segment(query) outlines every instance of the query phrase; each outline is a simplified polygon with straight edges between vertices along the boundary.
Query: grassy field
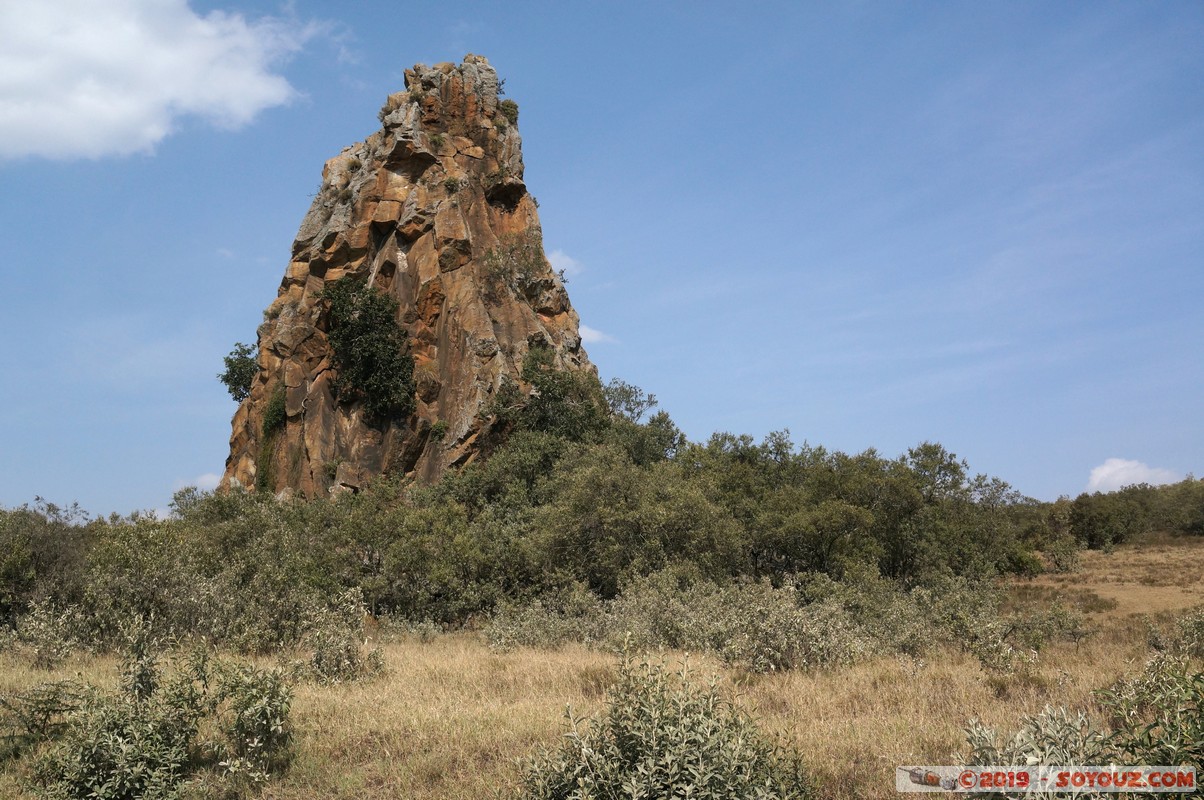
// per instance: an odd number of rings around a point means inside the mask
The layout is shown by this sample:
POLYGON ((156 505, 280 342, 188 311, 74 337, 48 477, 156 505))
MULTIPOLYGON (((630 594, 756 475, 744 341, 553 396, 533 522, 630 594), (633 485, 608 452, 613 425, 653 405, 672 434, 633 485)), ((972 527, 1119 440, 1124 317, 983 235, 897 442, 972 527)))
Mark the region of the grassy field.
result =
MULTIPOLYGON (((955 763, 964 746, 963 728, 972 716, 1005 729, 1048 704, 1091 708, 1093 691, 1139 669, 1148 654, 1143 614, 1164 615, 1199 604, 1200 574, 1189 566, 1204 559, 1204 542, 1154 541, 1143 546, 1086 554, 1079 572, 1018 582, 1012 588, 1016 606, 1044 603, 1055 597, 1084 610, 1096 635, 1044 649, 1035 672, 1010 678, 988 677, 974 658, 953 650, 935 651, 926 658, 882 658, 832 672, 751 675, 729 670, 706 657, 687 657, 700 683, 713 673, 764 726, 794 744, 807 759, 823 798, 894 798, 894 775, 897 765, 955 763)), ((262 796, 276 800, 407 797, 422 800, 487 797, 513 786, 519 774, 516 762, 539 747, 554 746, 564 731, 566 705, 577 715, 598 713, 615 672, 616 656, 575 647, 552 651, 491 652, 477 634, 457 632, 424 643, 406 636, 383 643, 387 674, 375 680, 337 687, 302 685, 296 691, 293 714, 298 746, 291 770, 266 788, 262 796)), ((52 679, 77 678, 100 684, 112 683, 117 668, 111 658, 68 661, 54 673, 38 672, 0 655, 0 693, 52 679)), ((0 798, 22 798, 19 772, 0 773, 0 798)), ((664 656, 675 663, 687 656, 671 652, 664 656)))

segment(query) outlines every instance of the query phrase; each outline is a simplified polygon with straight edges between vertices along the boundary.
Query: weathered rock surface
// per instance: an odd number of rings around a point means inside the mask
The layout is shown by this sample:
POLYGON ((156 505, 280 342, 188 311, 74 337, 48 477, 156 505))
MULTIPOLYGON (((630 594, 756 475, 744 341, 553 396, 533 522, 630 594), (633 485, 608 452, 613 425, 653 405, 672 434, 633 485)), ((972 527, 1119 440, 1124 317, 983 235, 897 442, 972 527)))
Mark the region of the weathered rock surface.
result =
POLYGON ((250 395, 237 409, 223 482, 315 497, 358 488, 383 471, 399 471, 432 481, 449 467, 476 459, 494 421, 482 414, 505 380, 526 388, 520 377, 522 362, 532 346, 550 347, 558 368, 594 370, 581 346, 578 321, 562 284, 544 256, 536 206, 523 181, 521 145, 512 104, 499 103, 497 74, 484 57, 468 55, 461 64, 417 65, 406 73, 407 91, 391 95, 381 113, 383 128, 325 163, 321 188, 301 225, 281 287, 258 332, 259 370, 250 395), (415 363, 416 412, 406 419, 368 421, 360 404, 339 403, 332 393, 332 353, 327 337, 329 315, 320 294, 327 283, 352 273, 395 298, 415 363), (262 432, 265 408, 283 385, 287 422, 268 437, 262 432))

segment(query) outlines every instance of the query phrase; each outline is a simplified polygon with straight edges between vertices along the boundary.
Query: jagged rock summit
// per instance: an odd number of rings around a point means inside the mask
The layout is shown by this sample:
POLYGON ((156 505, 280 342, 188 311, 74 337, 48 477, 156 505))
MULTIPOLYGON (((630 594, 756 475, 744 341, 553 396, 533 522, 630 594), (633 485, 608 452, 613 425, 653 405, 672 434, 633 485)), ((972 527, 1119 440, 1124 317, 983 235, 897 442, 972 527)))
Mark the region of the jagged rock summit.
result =
POLYGON ((258 375, 236 413, 223 483, 316 497, 359 488, 380 472, 399 471, 430 482, 448 468, 475 460, 496 421, 487 414, 489 402, 508 380, 525 390, 520 369, 532 347, 547 350, 556 369, 594 370, 581 346, 578 317, 544 254, 536 204, 526 189, 515 103, 500 99, 498 75, 485 58, 469 54, 461 64, 417 65, 405 73, 406 91, 392 94, 380 112, 382 128, 325 163, 321 188, 300 227, 284 279, 258 330, 258 375), (359 402, 335 391, 338 375, 330 339, 331 311, 323 290, 348 274, 397 300, 397 317, 414 364, 412 412, 377 419, 359 402))

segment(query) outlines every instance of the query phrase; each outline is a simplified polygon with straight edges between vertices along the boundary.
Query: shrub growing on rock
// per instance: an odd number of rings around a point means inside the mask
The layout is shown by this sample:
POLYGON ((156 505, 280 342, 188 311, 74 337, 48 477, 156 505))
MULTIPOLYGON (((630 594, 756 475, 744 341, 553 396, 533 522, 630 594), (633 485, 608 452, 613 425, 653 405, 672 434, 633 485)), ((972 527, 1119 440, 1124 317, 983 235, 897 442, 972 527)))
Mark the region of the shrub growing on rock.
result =
POLYGON ((365 285, 361 279, 347 276, 327 286, 323 295, 329 304, 330 320, 329 338, 337 373, 334 388, 340 400, 345 402, 362 401, 367 415, 378 420, 406 417, 413 412, 415 404, 414 362, 408 351, 406 338, 396 319, 398 307, 396 301, 379 290, 365 285))

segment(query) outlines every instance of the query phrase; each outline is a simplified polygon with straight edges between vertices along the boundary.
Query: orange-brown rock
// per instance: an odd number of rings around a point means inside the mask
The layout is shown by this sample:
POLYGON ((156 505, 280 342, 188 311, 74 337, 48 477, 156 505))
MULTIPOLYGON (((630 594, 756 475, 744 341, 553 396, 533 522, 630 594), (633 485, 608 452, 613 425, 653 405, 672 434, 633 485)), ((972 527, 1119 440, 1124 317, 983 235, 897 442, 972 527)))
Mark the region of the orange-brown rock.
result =
POLYGON ((494 421, 484 414, 491 399, 507 379, 521 386, 521 363, 533 346, 550 347, 559 368, 594 370, 581 346, 577 317, 561 283, 544 256, 536 204, 524 186, 520 136, 499 103, 497 74, 484 57, 468 55, 461 64, 417 65, 405 73, 407 91, 391 95, 381 113, 383 128, 326 162, 321 188, 299 229, 277 298, 269 306, 258 332, 259 371, 249 396, 236 411, 223 485, 254 486, 313 497, 359 488, 378 474, 397 471, 430 482, 450 466, 473 462, 494 421), (339 403, 332 390, 332 355, 327 336, 328 314, 321 294, 326 284, 351 273, 398 300, 398 316, 415 362, 415 412, 407 418, 369 421, 359 403, 339 403), (269 437, 263 434, 263 418, 271 397, 282 390, 287 421, 269 437))

